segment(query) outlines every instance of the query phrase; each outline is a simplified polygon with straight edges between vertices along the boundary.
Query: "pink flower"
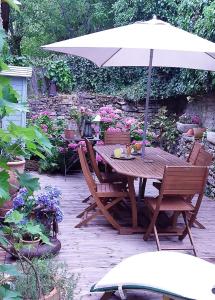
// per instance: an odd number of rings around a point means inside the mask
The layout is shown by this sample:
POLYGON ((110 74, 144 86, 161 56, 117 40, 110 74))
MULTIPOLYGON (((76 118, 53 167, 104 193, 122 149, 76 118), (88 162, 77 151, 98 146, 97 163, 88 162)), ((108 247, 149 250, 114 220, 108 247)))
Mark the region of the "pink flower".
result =
POLYGON ((61 153, 66 153, 68 150, 68 148, 58 147, 58 151, 61 153))
POLYGON ((117 114, 121 114, 122 112, 122 110, 118 109, 116 109, 115 112, 117 114))
POLYGON ((79 141, 78 144, 78 146, 82 146, 83 148, 87 146, 86 145, 85 141, 79 141))
POLYGON ((34 120, 38 118, 38 114, 34 115, 33 114, 32 119, 34 119, 34 120))
POLYGON ((114 132, 112 133, 117 132, 121 132, 121 129, 119 128, 110 127, 106 130, 109 132, 114 132))
POLYGON ((45 131, 45 134, 48 130, 48 126, 45 124, 41 124, 40 126, 44 133, 45 131))
POLYGON ((105 106, 99 109, 102 111, 105 111, 107 113, 113 113, 114 111, 113 107, 111 106, 105 106))
POLYGON ((101 122, 110 123, 112 123, 113 119, 112 121, 112 118, 105 117, 101 117, 101 122))
POLYGON ((130 126, 136 123, 136 122, 135 118, 126 118, 125 120, 125 124, 129 126, 130 126))
POLYGON ((122 123, 118 122, 116 124, 117 129, 118 128, 123 128, 124 126, 122 123))
POLYGON ((97 145, 104 145, 104 141, 100 140, 101 141, 97 141, 96 144, 97 145))
POLYGON ((81 113, 85 113, 86 109, 85 107, 81 106, 79 110, 80 110, 81 113))
POLYGON ((96 161, 98 162, 102 162, 103 160, 103 159, 97 152, 96 155, 96 161))
POLYGON ((69 148, 73 150, 76 150, 78 146, 78 144, 74 143, 69 143, 68 145, 68 149, 69 148))
POLYGON ((42 111, 44 112, 40 112, 40 115, 50 116, 52 114, 48 111, 42 111))
POLYGON ((152 144, 147 140, 145 140, 144 144, 145 142, 145 146, 150 146, 152 144))

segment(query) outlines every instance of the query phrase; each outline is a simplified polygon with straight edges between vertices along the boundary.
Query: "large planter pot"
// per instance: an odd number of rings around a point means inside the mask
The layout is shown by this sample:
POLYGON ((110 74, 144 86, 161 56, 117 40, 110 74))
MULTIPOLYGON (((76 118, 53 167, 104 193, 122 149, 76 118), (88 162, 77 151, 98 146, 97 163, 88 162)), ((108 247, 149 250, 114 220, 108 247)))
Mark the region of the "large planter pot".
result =
POLYGON ((176 124, 178 131, 180 131, 182 133, 186 133, 188 130, 193 128, 197 128, 199 126, 196 124, 186 124, 178 122, 176 122, 176 124))
POLYGON ((9 174, 10 178, 9 179, 10 189, 9 191, 11 196, 15 194, 18 191, 19 187, 19 183, 18 183, 16 171, 20 172, 18 173, 23 173, 25 169, 25 160, 20 158, 15 161, 8 162, 7 164, 9 168, 9 174))
POLYGON ((42 298, 39 300, 60 300, 60 295, 59 291, 55 288, 53 288, 53 290, 47 295, 46 295, 42 298))
POLYGON ((215 144, 215 132, 209 131, 211 132, 207 132, 207 139, 210 143, 215 144))
POLYGON ((206 130, 206 128, 202 128, 198 127, 199 128, 193 128, 194 136, 196 138, 201 139, 203 135, 203 134, 206 130))

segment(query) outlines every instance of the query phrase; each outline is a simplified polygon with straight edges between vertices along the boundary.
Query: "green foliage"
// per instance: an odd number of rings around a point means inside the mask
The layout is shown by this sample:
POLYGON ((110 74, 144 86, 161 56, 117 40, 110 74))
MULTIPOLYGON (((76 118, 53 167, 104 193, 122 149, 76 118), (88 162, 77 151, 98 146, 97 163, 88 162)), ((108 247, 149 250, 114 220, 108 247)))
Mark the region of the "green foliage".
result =
POLYGON ((45 111, 43 112, 42 112, 38 115, 33 115, 31 119, 29 121, 29 125, 33 127, 36 126, 40 128, 43 132, 50 140, 52 144, 52 148, 51 152, 48 156, 47 155, 45 160, 40 160, 39 164, 40 166, 40 171, 43 172, 48 172, 53 173, 60 170, 60 163, 59 163, 61 155, 59 151, 59 147, 63 146, 62 135, 66 126, 64 120, 62 119, 57 118, 57 119, 50 116, 49 112, 45 111))
POLYGON ((33 194, 33 192, 38 190, 40 189, 39 178, 35 178, 33 177, 29 174, 24 172, 25 173, 19 174, 17 175, 19 175, 18 178, 17 178, 20 185, 20 187, 25 187, 28 191, 29 193, 33 194))
POLYGON ((152 141, 156 143, 159 143, 161 147, 169 152, 174 152, 175 148, 177 144, 178 130, 177 132, 176 125, 175 117, 174 115, 172 116, 168 115, 168 111, 167 111, 166 107, 162 107, 153 119, 149 127, 149 131, 150 131, 154 132, 152 141))
POLYGON ((17 210, 13 210, 5 219, 5 222, 9 224, 9 227, 7 227, 7 233, 9 233, 11 237, 13 237, 19 244, 16 246, 18 247, 22 246, 22 240, 33 241, 38 239, 42 241, 43 243, 50 244, 49 239, 45 234, 45 230, 42 225, 34 220, 29 220, 29 221, 25 219, 25 215, 17 210))
POLYGON ((56 61, 50 61, 47 66, 46 77, 52 81, 56 82, 57 85, 60 91, 66 92, 71 91, 73 84, 73 78, 71 74, 71 71, 66 61, 64 60, 60 60, 56 61))
MULTIPOLYGON (((73 274, 68 273, 68 268, 66 264, 55 261, 57 260, 47 259, 46 260, 40 259, 34 259, 32 262, 37 271, 41 284, 42 291, 43 295, 48 295, 52 291, 55 286, 60 294, 60 300, 74 300, 74 291, 76 284, 76 279, 73 274)), ((34 273, 32 268, 29 268, 25 262, 24 264, 24 268, 27 272, 22 272, 22 268, 21 264, 18 264, 18 268, 23 274, 17 278, 15 285, 16 290, 21 294, 24 299, 38 299, 38 291, 37 284, 34 273), (29 286, 29 282, 31 283, 29 286)))
POLYGON ((0 205, 6 200, 8 200, 10 196, 9 193, 9 182, 8 184, 9 175, 7 171, 3 170, 1 171, 0 172, 0 205))

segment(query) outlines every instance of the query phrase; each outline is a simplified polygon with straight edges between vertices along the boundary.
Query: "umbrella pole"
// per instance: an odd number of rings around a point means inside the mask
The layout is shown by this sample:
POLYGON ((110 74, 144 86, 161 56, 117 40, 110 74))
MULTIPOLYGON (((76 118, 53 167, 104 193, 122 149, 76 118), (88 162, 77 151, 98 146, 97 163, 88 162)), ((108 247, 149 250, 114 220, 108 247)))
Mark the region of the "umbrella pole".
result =
POLYGON ((154 50, 152 49, 150 49, 149 65, 148 72, 147 88, 146 101, 145 106, 144 123, 143 139, 142 154, 142 158, 144 158, 145 154, 145 143, 147 134, 148 122, 148 116, 149 102, 151 91, 151 78, 152 68, 153 54, 154 50))

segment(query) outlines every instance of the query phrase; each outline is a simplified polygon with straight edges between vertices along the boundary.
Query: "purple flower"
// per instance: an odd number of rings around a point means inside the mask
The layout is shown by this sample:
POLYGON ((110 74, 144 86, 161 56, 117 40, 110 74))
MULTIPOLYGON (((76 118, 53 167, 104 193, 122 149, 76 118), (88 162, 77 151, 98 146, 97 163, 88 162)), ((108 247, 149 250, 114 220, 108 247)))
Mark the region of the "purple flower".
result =
POLYGON ((19 190, 19 194, 24 195, 24 196, 28 194, 28 190, 24 187, 19 190))
POLYGON ((56 220, 59 224, 60 221, 61 223, 63 219, 63 213, 59 206, 55 206, 56 220))
POLYGON ((16 209, 24 205, 25 204, 24 197, 23 199, 22 195, 18 194, 13 200, 13 208, 16 209))

